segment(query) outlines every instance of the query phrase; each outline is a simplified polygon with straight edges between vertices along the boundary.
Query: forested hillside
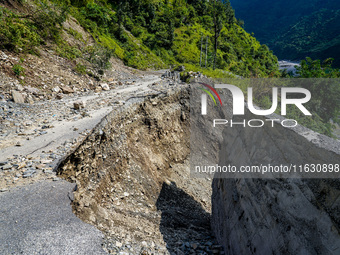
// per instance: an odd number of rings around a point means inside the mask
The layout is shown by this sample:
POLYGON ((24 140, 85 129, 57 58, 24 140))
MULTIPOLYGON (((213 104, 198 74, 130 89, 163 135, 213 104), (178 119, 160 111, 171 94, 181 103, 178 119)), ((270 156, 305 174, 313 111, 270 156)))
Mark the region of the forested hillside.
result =
MULTIPOLYGON (((78 61, 87 56, 87 60, 93 60, 93 56, 103 55, 101 66, 105 66, 106 59, 113 55, 121 59, 129 66, 141 69, 152 69, 167 68, 171 65, 183 64, 192 69, 200 69, 214 75, 223 75, 223 71, 229 71, 236 74, 248 77, 265 77, 278 75, 277 59, 269 50, 267 46, 261 44, 241 27, 229 2, 222 0, 213 1, 199 0, 130 0, 126 1, 114 0, 107 0, 91 1, 85 0, 71 1, 67 0, 39 1, 10 0, 4 2, 0 10, 0 47, 11 51, 37 53, 36 48, 42 45, 52 44, 55 51, 61 56, 78 61), (69 17, 74 17, 80 25, 90 33, 96 42, 96 46, 79 47, 67 44, 63 37, 63 24, 69 17)), ((77 40, 84 40, 71 26, 66 32, 77 40)), ((85 72, 84 68, 80 63, 79 70, 85 72)))
POLYGON ((308 56, 312 58, 326 59, 331 57, 334 58, 333 66, 340 67, 340 10, 329 10, 323 9, 299 20, 294 26, 290 28, 284 33, 276 38, 271 44, 273 49, 278 56, 284 56, 288 59, 302 59, 308 56))
POLYGON ((277 1, 259 0, 231 0, 232 5, 236 11, 236 17, 245 20, 245 28, 247 32, 254 32, 255 36, 260 42, 268 45, 280 59, 300 60, 309 57, 321 59, 334 58, 334 66, 340 67, 340 21, 340 1, 336 0, 327 0, 323 1, 315 0, 281 0, 277 1))

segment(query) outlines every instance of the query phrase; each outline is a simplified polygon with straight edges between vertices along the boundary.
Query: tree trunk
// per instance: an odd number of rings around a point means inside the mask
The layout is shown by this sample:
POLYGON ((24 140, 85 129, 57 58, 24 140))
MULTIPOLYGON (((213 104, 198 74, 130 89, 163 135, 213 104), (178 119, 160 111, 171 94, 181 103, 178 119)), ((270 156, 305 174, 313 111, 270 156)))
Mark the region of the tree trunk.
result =
POLYGON ((206 54, 205 63, 205 69, 207 66, 207 59, 208 45, 208 35, 206 38, 206 50, 205 54, 206 52, 205 56, 206 54))

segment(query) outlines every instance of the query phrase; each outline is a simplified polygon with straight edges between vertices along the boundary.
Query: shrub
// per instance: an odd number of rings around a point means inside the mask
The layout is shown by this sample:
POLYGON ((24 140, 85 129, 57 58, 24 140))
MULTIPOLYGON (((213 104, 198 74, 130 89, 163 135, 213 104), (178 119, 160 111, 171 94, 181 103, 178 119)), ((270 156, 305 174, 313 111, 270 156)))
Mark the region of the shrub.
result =
POLYGON ((114 51, 113 50, 99 45, 95 45, 95 46, 88 47, 87 50, 88 55, 86 58, 89 62, 93 64, 97 72, 101 73, 102 71, 111 67, 111 65, 110 60, 114 53, 114 51))
POLYGON ((28 52, 36 46, 40 45, 42 41, 40 36, 37 32, 34 26, 33 22, 26 19, 20 19, 17 15, 5 8, 0 7, 0 48, 9 50, 10 51, 21 51, 28 52))
POLYGON ((77 73, 82 74, 86 74, 86 66, 79 63, 77 63, 74 69, 77 73))
POLYGON ((76 39, 80 41, 83 41, 83 38, 82 34, 75 30, 71 28, 70 28, 66 31, 76 39))
POLYGON ((65 42, 61 41, 59 42, 58 43, 56 49, 57 54, 62 57, 65 58, 72 60, 76 59, 77 58, 82 56, 82 52, 76 47, 75 46, 71 46, 65 42))
POLYGON ((25 73, 25 68, 18 64, 15 64, 12 68, 13 71, 15 75, 19 77, 19 76, 23 76, 25 73))
POLYGON ((9 50, 10 51, 35 52, 35 47, 41 45, 44 41, 42 39, 56 41, 60 38, 60 34, 63 22, 65 21, 67 14, 67 8, 60 8, 54 5, 49 5, 41 1, 37 11, 32 14, 24 15, 19 15, 4 7, 0 7, 0 48, 9 50))
POLYGON ((60 33, 62 29, 62 23, 66 20, 68 13, 68 8, 64 6, 59 8, 57 5, 50 5, 43 1, 44 2, 40 2, 40 7, 38 12, 32 15, 31 19, 32 19, 37 30, 42 38, 55 41, 60 38, 60 33))

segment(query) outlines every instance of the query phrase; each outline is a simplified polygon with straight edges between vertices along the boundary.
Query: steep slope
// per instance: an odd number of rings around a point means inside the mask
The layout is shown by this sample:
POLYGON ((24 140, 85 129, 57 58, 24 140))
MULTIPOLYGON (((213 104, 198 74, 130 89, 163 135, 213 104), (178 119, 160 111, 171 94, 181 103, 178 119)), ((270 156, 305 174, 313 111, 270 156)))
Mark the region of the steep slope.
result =
POLYGON ((228 1, 209 2, 204 0, 172 1, 161 0, 153 1, 148 0, 138 1, 131 0, 127 1, 68 1, 46 0, 41 2, 35 1, 24 2, 20 1, 10 1, 0 7, 0 49, 22 53, 39 54, 39 48, 47 46, 55 50, 59 56, 75 61, 77 69, 82 73, 90 72, 99 78, 104 69, 109 67, 108 61, 112 56, 123 60, 126 65, 140 69, 160 69, 181 64, 187 65, 191 69, 202 67, 202 73, 217 69, 225 76, 228 70, 235 74, 248 77, 253 76, 257 77, 278 76, 277 59, 267 47, 263 46, 253 37, 244 31, 234 16, 234 12, 228 1), (72 25, 66 28, 64 24, 70 19, 92 36, 85 39, 72 25), (75 45, 68 42, 63 35, 64 31, 81 42, 75 45), (88 69, 88 62, 98 66, 96 72, 88 69), (97 60, 97 54, 102 57, 97 60))

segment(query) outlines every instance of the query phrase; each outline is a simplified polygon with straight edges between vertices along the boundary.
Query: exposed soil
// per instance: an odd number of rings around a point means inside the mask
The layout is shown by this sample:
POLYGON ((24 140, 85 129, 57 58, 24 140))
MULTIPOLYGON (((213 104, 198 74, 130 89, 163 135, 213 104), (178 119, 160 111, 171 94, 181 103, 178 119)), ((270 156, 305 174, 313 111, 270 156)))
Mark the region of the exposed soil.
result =
POLYGON ((105 247, 110 253, 117 254, 158 254, 220 254, 221 246, 215 245, 210 228, 210 213, 211 179, 204 179, 190 178, 188 159, 189 151, 189 116, 188 93, 187 89, 180 88, 167 95, 132 104, 119 113, 111 113, 80 146, 70 157, 63 162, 58 171, 59 175, 69 180, 77 183, 73 207, 76 214, 85 221, 95 225, 107 235, 105 247))

